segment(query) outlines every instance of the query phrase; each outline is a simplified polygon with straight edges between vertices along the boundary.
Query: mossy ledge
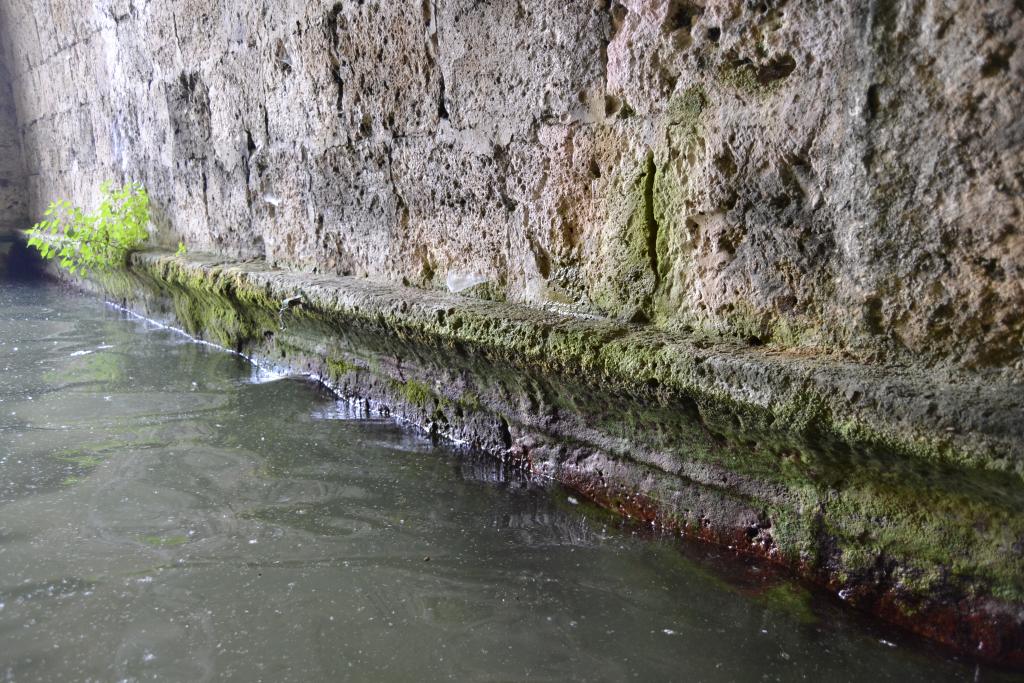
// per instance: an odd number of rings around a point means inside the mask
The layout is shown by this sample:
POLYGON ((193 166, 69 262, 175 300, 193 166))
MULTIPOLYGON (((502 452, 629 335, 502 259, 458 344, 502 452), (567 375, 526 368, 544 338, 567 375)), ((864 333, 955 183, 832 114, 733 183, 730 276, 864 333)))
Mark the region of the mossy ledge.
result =
POLYGON ((772 351, 675 335, 603 319, 570 317, 527 307, 483 301, 356 279, 274 270, 261 262, 238 263, 152 251, 132 254, 127 270, 104 275, 99 286, 126 306, 156 318, 171 318, 194 335, 318 378, 343 396, 362 399, 447 437, 516 462, 540 476, 552 478, 621 513, 790 566, 806 578, 829 586, 848 602, 973 656, 1024 666, 1024 386, 991 377, 857 364, 830 357, 772 351))

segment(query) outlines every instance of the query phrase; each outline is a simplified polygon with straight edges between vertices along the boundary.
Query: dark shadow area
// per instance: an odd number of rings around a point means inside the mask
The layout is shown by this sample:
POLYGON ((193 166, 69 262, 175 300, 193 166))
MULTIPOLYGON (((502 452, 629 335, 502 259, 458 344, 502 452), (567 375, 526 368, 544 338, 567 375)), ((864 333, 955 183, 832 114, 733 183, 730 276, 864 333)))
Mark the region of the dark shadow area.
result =
POLYGON ((23 238, 17 235, 0 235, 0 281, 8 282, 15 281, 36 281, 48 279, 45 264, 35 249, 28 247, 23 238))

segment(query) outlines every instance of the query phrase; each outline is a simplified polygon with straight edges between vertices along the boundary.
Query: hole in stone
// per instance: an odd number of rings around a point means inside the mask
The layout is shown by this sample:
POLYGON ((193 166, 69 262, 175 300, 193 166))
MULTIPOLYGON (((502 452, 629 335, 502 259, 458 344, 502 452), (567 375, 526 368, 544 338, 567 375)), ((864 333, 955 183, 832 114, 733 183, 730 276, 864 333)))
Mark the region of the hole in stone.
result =
POLYGON ((612 6, 611 13, 613 34, 618 32, 622 27, 628 14, 628 11, 626 7, 620 3, 616 3, 612 6))
POLYGON ((445 89, 443 79, 441 85, 438 106, 438 115, 441 120, 449 120, 449 112, 446 104, 445 89))
POLYGON ((618 97, 607 95, 605 98, 605 115, 609 117, 613 116, 621 109, 622 103, 618 97))
POLYGON ((878 115, 880 108, 880 84, 872 84, 868 89, 866 93, 865 118, 869 121, 874 120, 878 115))
POLYGON ((731 151, 728 147, 724 147, 719 155, 716 156, 714 162, 717 169, 724 175, 728 177, 735 175, 738 169, 733 155, 731 151))
POLYGON ((707 29, 706 35, 709 41, 716 43, 718 42, 721 36, 721 29, 718 27, 711 27, 707 29))
POLYGON ((1003 47, 998 50, 988 54, 981 68, 981 74, 983 78, 993 77, 1009 70, 1009 59, 1013 52, 1012 48, 1003 47))
POLYGON ((703 8, 686 2, 675 1, 670 4, 663 26, 663 30, 668 34, 681 29, 689 29, 693 26, 695 18, 703 14, 703 8))
POLYGON ((509 426, 507 422, 504 418, 499 418, 498 432, 499 438, 505 448, 511 448, 513 441, 510 432, 509 426))
POLYGON ((535 245, 533 250, 534 252, 534 259, 538 272, 542 278, 547 279, 551 276, 551 262, 547 253, 539 245, 535 245))
POLYGON ((757 80, 762 84, 766 84, 775 81, 783 79, 790 75, 796 67, 796 63, 793 57, 787 54, 773 59, 759 68, 757 72, 757 80))
POLYGON ((936 38, 941 41, 946 35, 950 27, 954 24, 955 20, 955 15, 950 15, 947 19, 942 22, 938 29, 936 33, 936 38))
POLYGON ((278 39, 276 43, 275 55, 278 66, 284 74, 290 74, 292 70, 291 58, 282 39, 278 39))

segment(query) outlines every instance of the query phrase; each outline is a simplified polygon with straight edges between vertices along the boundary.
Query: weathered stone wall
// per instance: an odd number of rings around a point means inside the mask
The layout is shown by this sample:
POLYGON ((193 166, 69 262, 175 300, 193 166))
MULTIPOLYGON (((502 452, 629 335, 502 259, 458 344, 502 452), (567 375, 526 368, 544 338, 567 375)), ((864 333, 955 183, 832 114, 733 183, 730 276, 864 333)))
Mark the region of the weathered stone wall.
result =
POLYGON ((476 294, 599 312, 673 328, 721 331, 760 343, 840 349, 868 359, 905 358, 1024 372, 1024 226, 1024 7, 1013 0, 771 1, 577 0, 274 1, 0 0, 35 215, 55 195, 89 203, 102 178, 141 180, 151 191, 165 240, 309 270, 353 274, 430 288, 488 279, 476 294))
POLYGON ((0 276, 6 271, 9 254, 15 239, 17 230, 28 227, 28 209, 20 140, 10 76, 3 59, 3 36, 0 34, 0 276))

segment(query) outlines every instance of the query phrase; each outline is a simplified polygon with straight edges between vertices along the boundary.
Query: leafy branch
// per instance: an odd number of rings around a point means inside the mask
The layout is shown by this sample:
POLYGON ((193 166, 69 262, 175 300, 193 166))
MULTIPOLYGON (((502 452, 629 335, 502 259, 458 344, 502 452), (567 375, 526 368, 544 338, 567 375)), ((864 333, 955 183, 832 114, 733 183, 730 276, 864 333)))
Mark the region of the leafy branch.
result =
POLYGON ((118 189, 112 189, 109 180, 101 185, 101 201, 95 212, 87 213, 66 200, 52 201, 44 214, 45 218, 28 231, 28 244, 38 250, 44 259, 59 259, 59 264, 70 272, 84 275, 93 270, 105 271, 123 263, 129 251, 138 247, 149 238, 149 197, 143 185, 129 182, 118 189))

